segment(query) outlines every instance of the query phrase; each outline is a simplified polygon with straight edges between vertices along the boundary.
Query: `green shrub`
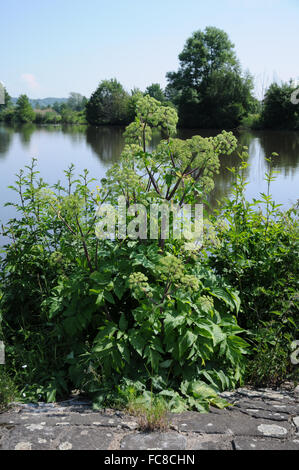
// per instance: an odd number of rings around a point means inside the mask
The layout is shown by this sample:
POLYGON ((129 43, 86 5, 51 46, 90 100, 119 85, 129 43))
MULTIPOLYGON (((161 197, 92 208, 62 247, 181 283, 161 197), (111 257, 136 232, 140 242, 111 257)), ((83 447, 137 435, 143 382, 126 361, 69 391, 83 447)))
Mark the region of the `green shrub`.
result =
POLYGON ((208 260, 211 267, 239 292, 241 303, 239 322, 243 328, 250 331, 248 338, 252 346, 252 361, 248 363, 247 380, 257 385, 278 385, 295 372, 290 360, 290 343, 298 338, 299 325, 298 302, 298 230, 297 205, 286 211, 280 211, 280 206, 273 201, 270 194, 270 184, 274 179, 273 160, 276 154, 267 159, 269 168, 266 177, 268 188, 267 194, 261 193, 260 200, 246 201, 244 194, 246 183, 244 176, 247 165, 247 153, 242 153, 241 175, 235 169, 231 170, 236 177, 232 199, 223 201, 221 209, 217 211, 215 218, 215 228, 219 243, 211 248, 211 254, 208 260))
POLYGON ((260 114, 250 114, 247 116, 242 118, 240 127, 244 128, 257 129, 261 129, 262 127, 260 114))
POLYGON ((280 85, 276 83, 272 83, 266 92, 262 107, 261 120, 263 128, 276 129, 290 129, 299 130, 299 105, 292 101, 292 96, 294 92, 296 96, 296 87, 294 83, 290 82, 291 83, 281 83, 280 85))
POLYGON ((194 137, 186 141, 173 139, 177 118, 175 110, 161 105, 154 99, 147 96, 138 100, 136 120, 126 130, 127 143, 119 163, 110 169, 97 190, 92 189, 94 181, 89 178, 87 170, 75 180, 72 165, 66 173, 67 185, 63 188, 60 183, 51 188, 38 176, 34 161, 25 174, 22 170, 12 189, 18 193, 20 202, 12 204, 20 216, 11 220, 3 232, 10 239, 4 248, 1 270, 3 330, 9 371, 16 376, 16 382, 24 400, 53 400, 66 395, 75 388, 90 394, 96 407, 126 404, 128 386, 135 390, 140 399, 163 400, 171 410, 194 409, 207 412, 210 403, 221 408, 226 404, 216 392, 235 386, 242 381, 248 344, 243 340, 244 330, 236 323, 241 301, 234 289, 202 261, 201 253, 195 245, 171 238, 163 240, 160 232, 158 240, 133 240, 129 239, 101 240, 96 237, 96 206, 105 202, 117 203, 118 195, 125 195, 127 206, 137 201, 147 205, 151 202, 171 201, 178 204, 191 203, 213 188, 213 176, 219 169, 219 154, 232 152, 236 146, 236 138, 225 132, 213 138, 194 137), (155 127, 162 129, 165 137, 153 154, 146 151, 155 127))

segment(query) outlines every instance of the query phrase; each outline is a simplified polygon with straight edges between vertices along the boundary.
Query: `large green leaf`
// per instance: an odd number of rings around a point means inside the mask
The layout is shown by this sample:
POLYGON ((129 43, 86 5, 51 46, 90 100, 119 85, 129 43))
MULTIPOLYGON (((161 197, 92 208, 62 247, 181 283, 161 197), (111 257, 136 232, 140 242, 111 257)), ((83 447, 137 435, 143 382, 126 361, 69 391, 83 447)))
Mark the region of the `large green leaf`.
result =
POLYGON ((235 310, 238 314, 240 307, 240 300, 238 296, 234 293, 228 290, 229 289, 223 289, 218 287, 214 287, 211 289, 209 289, 209 294, 219 299, 219 300, 223 300, 233 311, 235 310))

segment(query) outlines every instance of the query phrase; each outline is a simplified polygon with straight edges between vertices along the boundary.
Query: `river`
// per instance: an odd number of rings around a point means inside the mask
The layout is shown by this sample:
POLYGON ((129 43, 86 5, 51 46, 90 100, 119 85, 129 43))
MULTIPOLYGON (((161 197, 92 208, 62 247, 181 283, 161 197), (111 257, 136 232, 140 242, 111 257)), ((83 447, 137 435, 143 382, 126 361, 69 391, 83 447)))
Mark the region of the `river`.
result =
MULTIPOLYGON (((13 207, 3 207, 5 202, 16 199, 14 193, 8 186, 14 183, 16 173, 31 162, 32 157, 37 157, 39 174, 49 183, 53 184, 60 180, 64 181, 64 172, 72 162, 75 166, 76 174, 81 173, 85 167, 90 171, 90 176, 99 179, 103 177, 106 171, 113 162, 117 162, 124 144, 122 134, 124 129, 120 127, 109 127, 93 128, 82 126, 49 126, 39 127, 32 124, 24 125, 16 128, 0 125, 0 220, 5 223, 11 217, 15 215, 13 207)), ((275 169, 279 172, 276 179, 271 186, 271 192, 276 202, 282 204, 286 209, 295 203, 298 197, 299 179, 299 132, 275 131, 243 131, 235 132, 240 145, 247 145, 249 154, 249 167, 247 172, 248 184, 246 188, 246 194, 248 199, 259 197, 259 192, 266 192, 267 186, 264 180, 264 175, 268 168, 268 164, 265 158, 270 156, 272 152, 276 152, 280 155, 275 160, 275 169)), ((221 158, 221 169, 215 180, 215 188, 210 198, 213 206, 221 199, 226 196, 230 197, 232 186, 232 174, 226 168, 239 165, 239 157, 235 154, 221 158)), ((178 137, 187 138, 195 134, 206 136, 215 135, 217 131, 201 130, 182 130, 178 130, 178 137)))

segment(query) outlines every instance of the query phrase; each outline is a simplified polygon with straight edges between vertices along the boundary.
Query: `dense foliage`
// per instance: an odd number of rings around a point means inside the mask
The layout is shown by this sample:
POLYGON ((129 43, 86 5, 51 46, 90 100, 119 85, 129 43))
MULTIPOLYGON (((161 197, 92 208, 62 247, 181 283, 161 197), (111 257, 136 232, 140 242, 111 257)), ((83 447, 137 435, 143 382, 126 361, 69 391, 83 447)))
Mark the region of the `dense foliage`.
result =
POLYGON ((178 72, 171 72, 167 73, 168 83, 166 91, 169 97, 178 107, 179 121, 180 127, 217 128, 233 128, 239 125, 243 116, 247 115, 252 109, 254 100, 252 96, 253 82, 252 77, 247 73, 243 75, 234 51, 234 47, 225 32, 215 27, 208 27, 203 31, 197 31, 187 40, 183 50, 179 56, 180 66, 178 72))
POLYGON ((236 146, 236 139, 228 132, 212 138, 193 137, 186 141, 173 138, 177 120, 176 112, 147 96, 137 101, 137 116, 125 133, 127 141, 120 163, 111 169, 97 190, 93 192, 87 170, 75 180, 72 167, 66 172, 67 184, 64 188, 60 183, 51 188, 38 176, 34 161, 25 174, 21 171, 13 188, 19 195, 20 202, 14 205, 20 216, 10 221, 3 233, 9 238, 1 263, 1 310, 3 335, 6 347, 7 369, 14 376, 24 400, 46 399, 51 401, 77 388, 92 395, 98 407, 123 401, 133 392, 145 400, 155 394, 165 401, 170 409, 178 411, 189 408, 206 411, 210 403, 221 407, 226 405, 217 395, 217 391, 236 386, 241 381, 245 368, 245 356, 248 346, 242 337, 244 330, 238 326, 237 319, 240 303, 238 293, 201 260, 200 249, 191 241, 170 239, 146 240, 131 239, 99 240, 95 234, 96 221, 95 207, 105 201, 116 203, 120 193, 125 194, 128 203, 141 202, 146 205, 152 202, 170 201, 179 205, 193 201, 196 194, 201 198, 213 187, 213 175, 219 169, 219 155, 231 152, 236 146), (152 154, 147 151, 153 128, 159 127, 166 137, 152 154))
POLYGON ((251 352, 252 356, 248 366, 247 379, 255 385, 278 385, 291 376, 299 378, 298 371, 290 360, 292 342, 298 338, 299 328, 298 291, 298 206, 294 207, 284 212, 280 211, 280 206, 271 199, 270 186, 275 177, 274 162, 277 154, 267 158, 268 168, 266 179, 268 187, 267 193, 261 193, 261 200, 246 201, 244 194, 246 183, 245 175, 248 155, 244 152, 241 156, 242 162, 240 172, 232 169, 235 179, 233 197, 223 202, 214 219, 218 243, 212 247, 207 261, 223 279, 238 290, 241 302, 239 324, 248 331, 248 338, 252 347, 251 352))
POLYGON ((167 101, 165 94, 163 90, 160 85, 161 84, 155 83, 154 83, 149 86, 146 89, 144 94, 147 95, 148 95, 154 98, 162 103, 166 101, 167 101))
POLYGON ((0 104, 0 121, 5 120, 10 121, 11 111, 12 107, 11 98, 9 94, 6 89, 5 87, 4 90, 4 103, 2 104, 0 104))
POLYGON ((157 239, 140 239, 139 203, 148 208, 151 203, 166 203, 179 209, 185 204, 204 201, 214 185, 214 176, 219 170, 219 160, 235 150, 238 143, 232 133, 224 131, 215 137, 194 136, 184 141, 175 137, 178 118, 175 109, 135 92, 135 119, 125 130, 126 143, 119 162, 110 168, 98 187, 87 171, 75 178, 73 166, 65 172, 66 184, 58 183, 51 188, 39 176, 34 163, 20 172, 12 189, 19 195, 19 202, 12 203, 18 215, 2 228, 6 241, 1 260, 0 309, 0 339, 5 341, 7 363, 0 376, 0 398, 4 403, 16 395, 16 389, 23 400, 52 400, 68 395, 73 388, 88 393, 97 407, 126 405, 132 396, 144 403, 158 399, 169 409, 177 411, 188 409, 207 411, 210 404, 222 407, 227 404, 218 396, 218 391, 236 387, 245 379, 255 384, 277 385, 286 378, 298 378, 298 370, 290 361, 292 341, 298 338, 298 224, 295 207, 284 213, 271 199, 270 186, 273 179, 275 154, 268 158, 268 190, 259 201, 247 202, 244 196, 247 152, 241 153, 241 169, 231 169, 235 179, 233 195, 204 225, 204 246, 197 239, 181 240, 171 235, 165 239, 162 235, 163 215, 157 239), (101 220, 96 208, 107 203, 117 206, 120 195, 124 197, 128 211, 127 222, 135 227, 135 237, 117 236, 113 239, 100 239, 96 235, 101 220), (153 151, 149 151, 154 133, 159 130, 163 138, 153 151))
POLYGON ((40 106, 37 100, 31 100, 25 95, 21 95, 14 106, 10 96, 5 89, 5 101, 4 105, 0 105, 0 121, 4 121, 5 123, 18 125, 21 124, 29 124, 33 123, 38 124, 87 124, 85 116, 85 107, 87 99, 78 93, 71 92, 68 100, 64 103, 55 103, 51 106, 40 106), (34 110, 31 104, 31 101, 36 101, 34 110))
POLYGON ((103 80, 99 85, 95 92, 92 95, 86 106, 86 118, 89 124, 95 125, 120 124, 118 125, 130 123, 129 100, 129 96, 120 83, 115 78, 110 80, 103 80))
POLYGON ((17 103, 16 104, 16 109, 15 114, 17 121, 21 123, 25 123, 32 122, 34 119, 35 115, 32 106, 30 105, 28 97, 25 95, 21 95, 18 99, 17 103))
POLYGON ((263 105, 260 121, 261 127, 273 129, 299 129, 299 106, 297 97, 298 93, 294 95, 294 102, 292 102, 291 98, 297 88, 291 83, 283 83, 280 85, 273 83, 269 88, 266 93, 263 105))

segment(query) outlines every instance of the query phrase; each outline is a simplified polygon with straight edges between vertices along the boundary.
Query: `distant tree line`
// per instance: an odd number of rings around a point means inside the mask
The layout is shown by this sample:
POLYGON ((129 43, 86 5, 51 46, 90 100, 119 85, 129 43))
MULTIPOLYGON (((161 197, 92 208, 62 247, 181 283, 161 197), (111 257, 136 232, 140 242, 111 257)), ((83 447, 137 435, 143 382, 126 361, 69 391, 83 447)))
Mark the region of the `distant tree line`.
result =
POLYGON ((136 113, 135 114, 136 102, 142 96, 149 95, 163 104, 167 105, 171 104, 167 99, 165 94, 158 82, 151 85, 143 92, 136 88, 132 90, 130 94, 126 92, 122 85, 115 79, 110 80, 103 80, 95 91, 91 96, 86 106, 86 118, 88 123, 92 125, 105 125, 109 124, 118 125, 126 125, 133 121, 136 113))
POLYGON ((182 51, 179 55, 179 70, 166 73, 167 85, 164 91, 158 83, 152 84, 143 92, 137 88, 128 93, 115 78, 101 81, 89 99, 73 91, 66 102, 57 102, 50 106, 33 109, 26 95, 21 95, 14 107, 6 90, 5 105, 0 106, 0 120, 11 122, 60 123, 100 125, 126 125, 134 119, 136 102, 140 96, 149 95, 165 105, 175 107, 179 115, 179 127, 196 128, 220 128, 230 129, 238 127, 285 129, 299 129, 299 104, 291 98, 295 90, 294 83, 271 84, 261 102, 253 96, 254 80, 248 71, 243 72, 235 52, 234 47, 226 32, 214 27, 208 27, 203 31, 199 30, 193 33, 187 40, 182 51))
POLYGON ((41 106, 37 102, 35 108, 33 108, 28 97, 24 94, 20 95, 15 104, 13 102, 6 89, 5 91, 5 103, 0 106, 0 120, 10 124, 17 123, 23 124, 27 123, 46 124, 86 124, 87 122, 85 116, 85 107, 87 102, 87 98, 77 93, 72 92, 66 102, 62 103, 57 102, 50 106, 41 106))

